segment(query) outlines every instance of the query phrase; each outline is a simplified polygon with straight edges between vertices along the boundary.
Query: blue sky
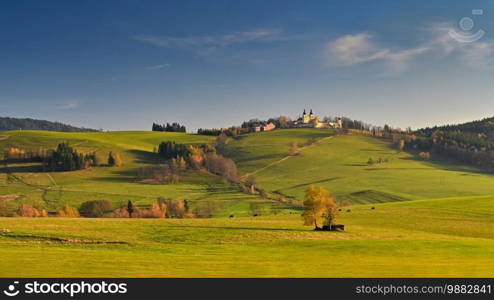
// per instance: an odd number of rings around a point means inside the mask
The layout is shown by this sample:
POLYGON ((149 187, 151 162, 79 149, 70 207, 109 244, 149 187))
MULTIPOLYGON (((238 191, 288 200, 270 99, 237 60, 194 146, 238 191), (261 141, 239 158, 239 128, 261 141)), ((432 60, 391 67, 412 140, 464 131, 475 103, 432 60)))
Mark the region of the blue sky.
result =
POLYGON ((5 1, 0 4, 0 116, 29 117, 60 121, 76 125, 110 130, 149 129, 152 122, 182 122, 190 129, 230 126, 251 118, 265 118, 282 115, 295 117, 305 108, 312 108, 318 115, 347 116, 380 125, 386 123, 403 128, 462 122, 494 115, 494 1, 431 1, 251 1, 5 1), (476 37, 481 29, 485 34, 477 40, 465 42, 457 39, 454 33, 466 38, 476 37), (474 23, 459 23, 462 18, 470 18, 474 23))

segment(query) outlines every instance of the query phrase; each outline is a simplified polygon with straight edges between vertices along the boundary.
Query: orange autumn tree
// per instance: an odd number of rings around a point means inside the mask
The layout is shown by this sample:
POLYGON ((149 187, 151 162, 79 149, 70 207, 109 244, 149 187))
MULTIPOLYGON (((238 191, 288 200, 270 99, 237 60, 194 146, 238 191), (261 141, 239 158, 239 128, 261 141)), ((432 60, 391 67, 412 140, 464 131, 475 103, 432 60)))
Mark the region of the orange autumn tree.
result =
POLYGON ((332 197, 329 192, 325 188, 316 186, 311 184, 307 189, 305 195, 303 204, 304 208, 304 213, 302 214, 304 221, 304 225, 314 225, 315 229, 319 229, 318 223, 319 219, 323 221, 323 225, 329 226, 329 229, 333 225, 337 214, 337 205, 332 197))

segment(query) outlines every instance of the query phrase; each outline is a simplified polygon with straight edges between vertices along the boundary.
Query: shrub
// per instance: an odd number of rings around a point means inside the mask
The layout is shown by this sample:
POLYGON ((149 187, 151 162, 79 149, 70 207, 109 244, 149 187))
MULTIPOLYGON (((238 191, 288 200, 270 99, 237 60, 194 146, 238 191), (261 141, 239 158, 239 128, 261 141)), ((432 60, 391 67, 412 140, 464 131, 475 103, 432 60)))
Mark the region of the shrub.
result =
POLYGON ((138 171, 137 177, 140 182, 147 183, 178 183, 180 179, 179 170, 176 168, 170 167, 170 165, 159 165, 153 166, 141 167, 138 171))
POLYGON ((37 209, 27 204, 21 204, 18 210, 18 215, 21 217, 47 217, 48 215, 47 211, 43 209, 37 209))
POLYGON ((66 205, 61 209, 57 211, 57 216, 59 217, 76 218, 80 217, 79 211, 77 209, 66 205))
POLYGON ((167 207, 165 203, 163 203, 153 202, 151 206, 148 210, 143 211, 142 217, 147 218, 165 218, 167 210, 167 207))
POLYGON ((123 162, 120 153, 116 152, 109 151, 108 161, 108 165, 113 166, 120 167, 122 164, 123 162))
MULTIPOLYGON (((130 218, 129 213, 126 207, 122 207, 112 212, 112 217, 117 218, 130 218)), ((135 217, 134 211, 133 214, 135 217)))
POLYGON ((156 200, 158 204, 164 204, 166 208, 165 214, 167 218, 183 218, 185 217, 187 212, 185 208, 184 201, 174 200, 160 197, 156 200))
POLYGON ((79 212, 81 216, 88 217, 92 217, 96 218, 98 217, 102 217, 107 213, 109 213, 112 209, 111 204, 109 201, 105 200, 95 200, 91 201, 87 201, 81 204, 81 207, 79 208, 79 212))
POLYGON ((430 159, 431 157, 430 152, 420 152, 419 155, 422 159, 427 160, 425 159, 430 159))
POLYGON ((239 180, 238 171, 236 165, 234 161, 228 158, 222 157, 224 156, 214 154, 206 155, 206 162, 205 164, 208 171, 214 174, 222 176, 226 180, 230 182, 237 183, 239 180))

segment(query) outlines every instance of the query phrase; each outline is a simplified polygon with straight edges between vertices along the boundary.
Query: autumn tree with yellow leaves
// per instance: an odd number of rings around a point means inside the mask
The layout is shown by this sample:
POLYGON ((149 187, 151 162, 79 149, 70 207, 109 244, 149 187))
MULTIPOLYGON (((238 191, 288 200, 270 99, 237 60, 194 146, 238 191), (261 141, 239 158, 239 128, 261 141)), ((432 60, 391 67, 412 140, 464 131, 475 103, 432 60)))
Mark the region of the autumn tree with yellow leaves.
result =
POLYGON ((316 186, 311 184, 307 189, 305 195, 303 204, 304 208, 303 218, 304 220, 304 225, 314 225, 315 230, 320 229, 318 221, 322 221, 324 225, 328 226, 331 230, 331 226, 335 224, 334 223, 338 211, 338 207, 333 198, 330 194, 325 188, 316 186))

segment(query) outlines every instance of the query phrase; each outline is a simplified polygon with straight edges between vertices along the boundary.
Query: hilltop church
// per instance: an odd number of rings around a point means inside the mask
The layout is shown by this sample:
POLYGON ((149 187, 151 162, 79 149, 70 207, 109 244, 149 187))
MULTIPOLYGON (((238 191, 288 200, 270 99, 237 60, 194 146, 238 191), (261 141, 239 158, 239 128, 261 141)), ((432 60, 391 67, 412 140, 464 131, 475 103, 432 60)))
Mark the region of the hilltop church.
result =
POLYGON ((294 123, 297 127, 303 127, 324 128, 342 128, 342 122, 341 118, 338 118, 336 122, 321 122, 318 116, 312 113, 314 112, 310 108, 310 112, 311 113, 307 114, 305 108, 302 115, 302 116, 297 119, 294 123))

